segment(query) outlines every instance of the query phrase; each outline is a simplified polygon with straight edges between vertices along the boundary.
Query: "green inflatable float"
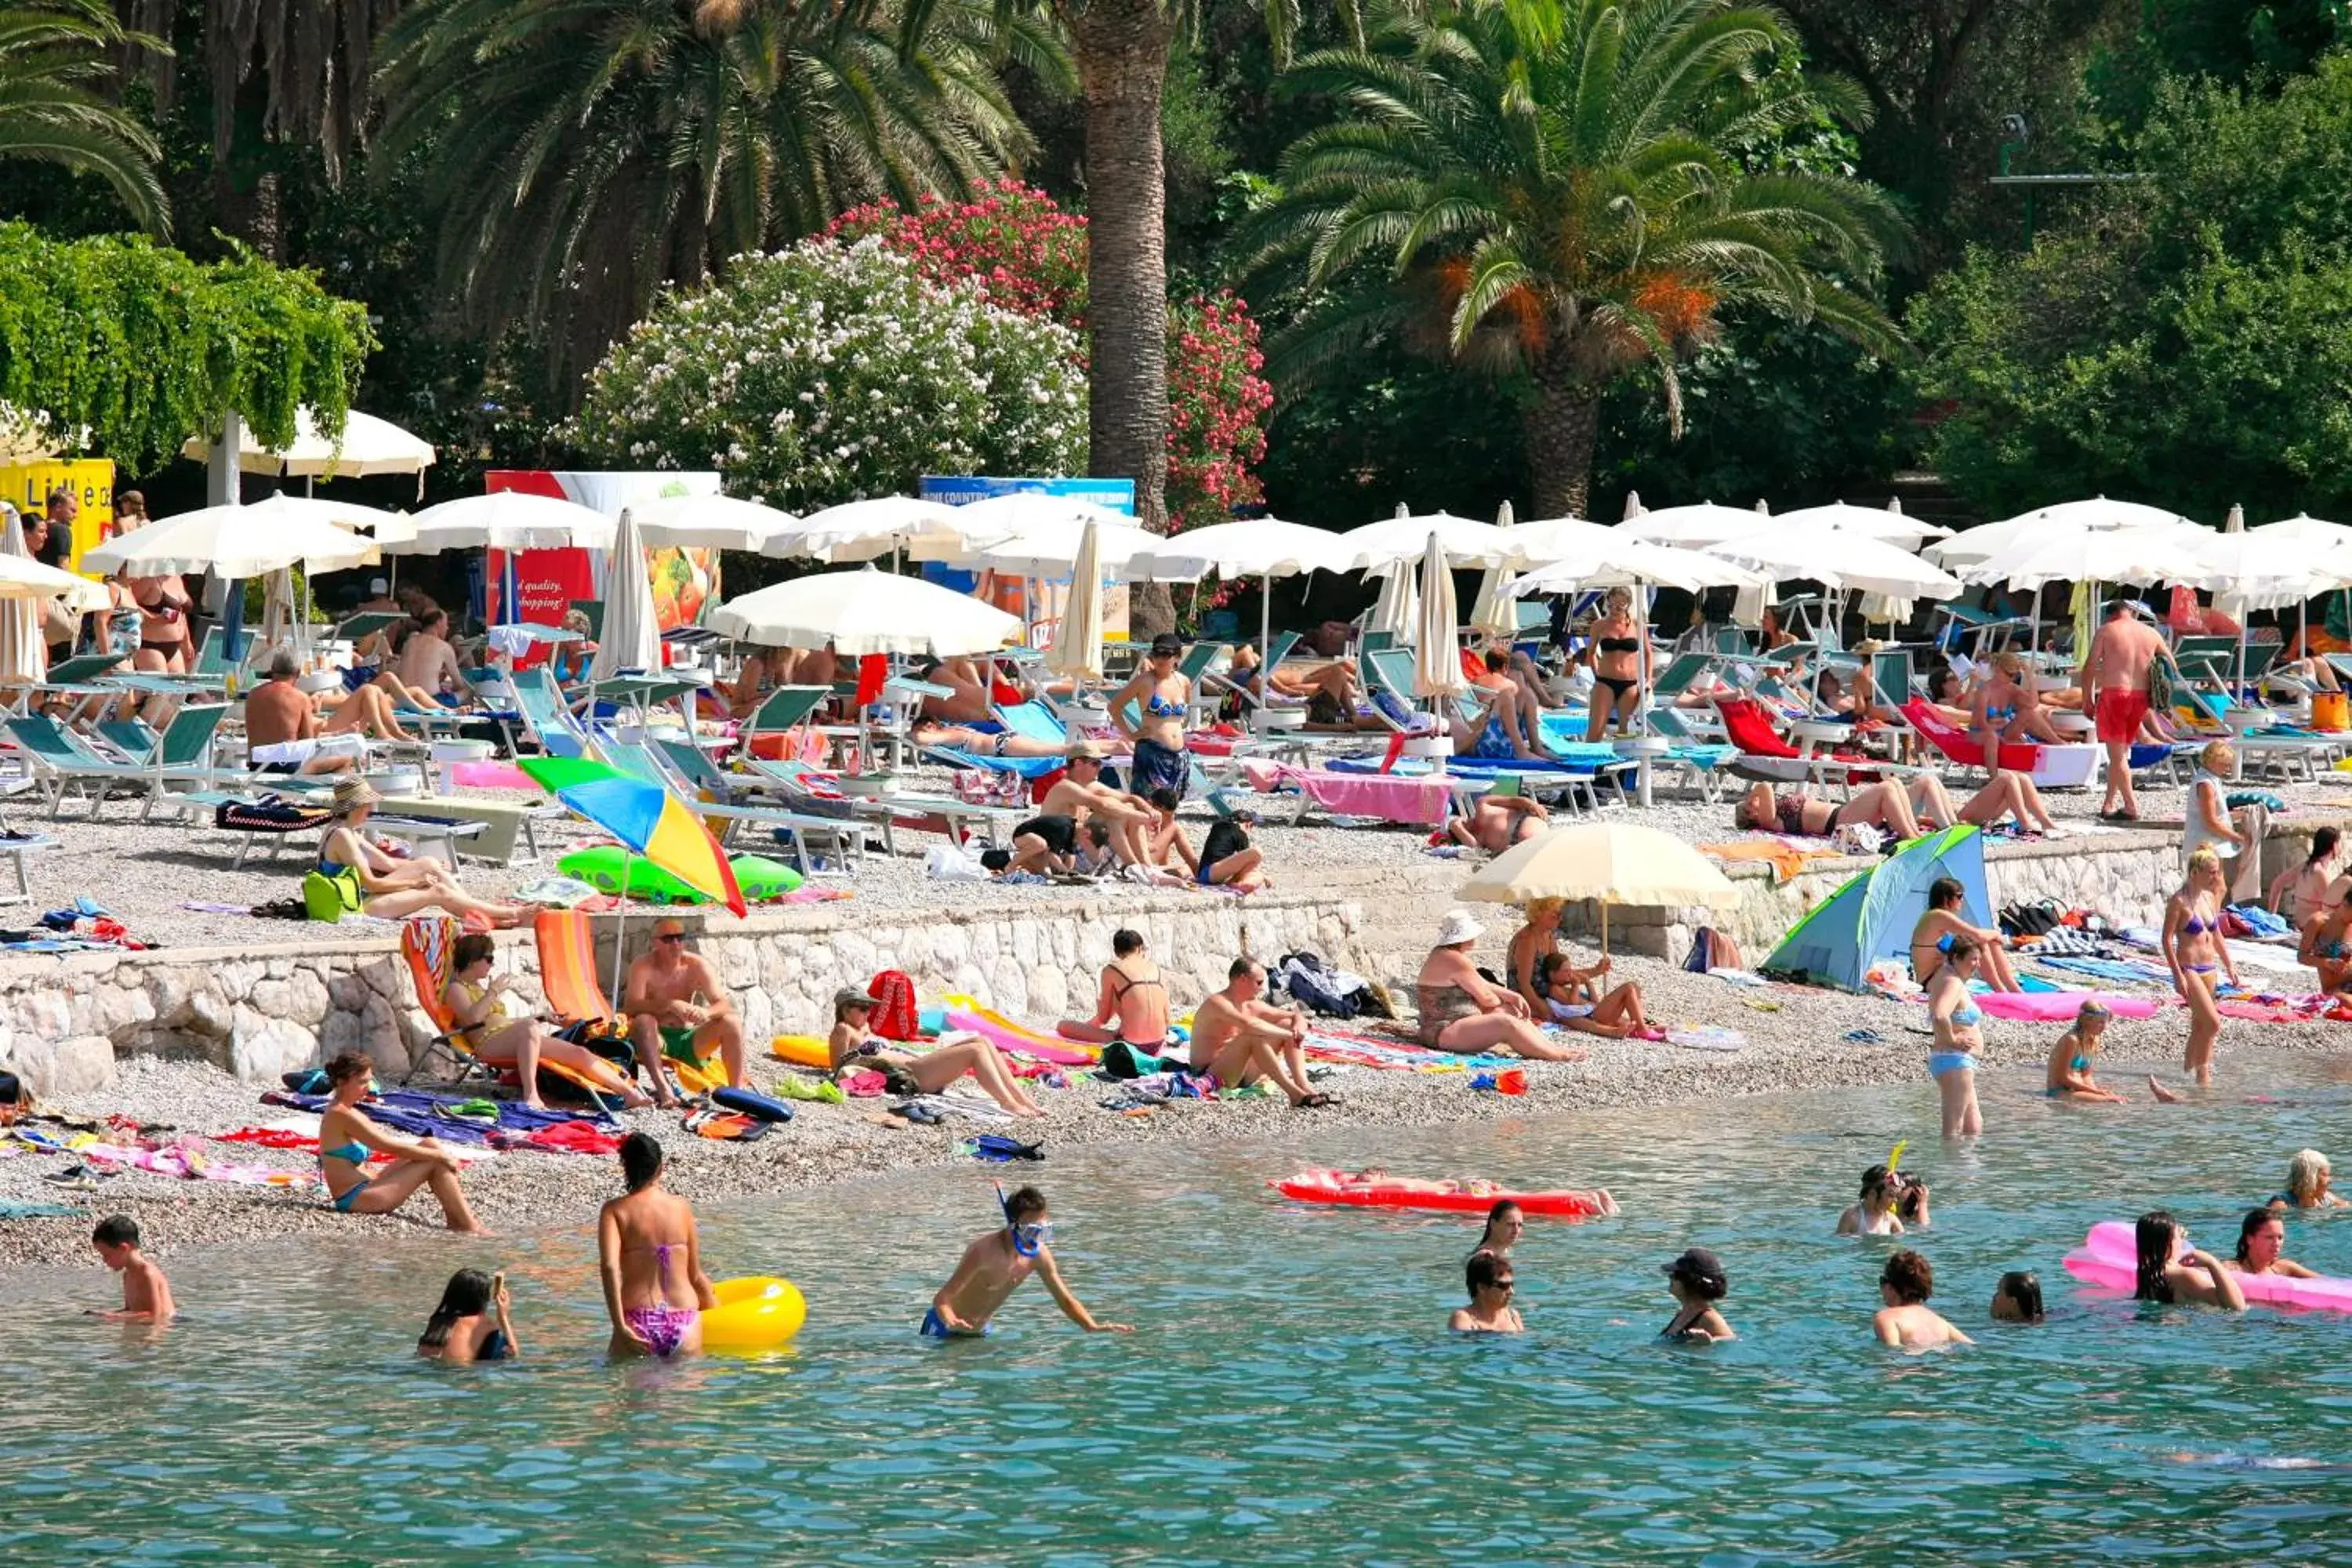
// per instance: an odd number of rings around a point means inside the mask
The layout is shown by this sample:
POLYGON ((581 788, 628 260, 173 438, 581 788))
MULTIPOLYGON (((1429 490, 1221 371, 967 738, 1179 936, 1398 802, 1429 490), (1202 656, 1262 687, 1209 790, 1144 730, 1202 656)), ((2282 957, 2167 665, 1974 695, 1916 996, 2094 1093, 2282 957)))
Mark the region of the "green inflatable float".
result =
MULTIPOLYGON (((615 843, 578 849, 563 857, 557 865, 562 873, 591 884, 604 892, 652 902, 694 904, 712 901, 645 858, 629 853, 615 843), (622 884, 625 858, 627 885, 625 892, 622 884)), ((730 858, 730 865, 746 903, 773 901, 801 888, 803 879, 794 868, 764 857, 746 855, 730 858)))

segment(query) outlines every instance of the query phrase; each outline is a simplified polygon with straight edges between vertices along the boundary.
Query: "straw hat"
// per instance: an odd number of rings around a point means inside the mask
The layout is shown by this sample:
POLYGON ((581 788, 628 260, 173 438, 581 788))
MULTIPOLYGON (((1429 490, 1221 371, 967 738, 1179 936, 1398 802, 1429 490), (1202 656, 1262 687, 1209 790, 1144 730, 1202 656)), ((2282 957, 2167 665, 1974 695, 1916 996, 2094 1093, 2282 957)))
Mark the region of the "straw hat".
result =
POLYGON ((343 816, 363 807, 373 806, 380 803, 381 796, 372 785, 362 778, 347 777, 339 781, 334 787, 330 806, 335 816, 343 816))
POLYGON ((1485 928, 1467 909, 1457 908, 1449 911, 1441 921, 1435 944, 1442 947, 1475 941, 1485 934, 1485 928))

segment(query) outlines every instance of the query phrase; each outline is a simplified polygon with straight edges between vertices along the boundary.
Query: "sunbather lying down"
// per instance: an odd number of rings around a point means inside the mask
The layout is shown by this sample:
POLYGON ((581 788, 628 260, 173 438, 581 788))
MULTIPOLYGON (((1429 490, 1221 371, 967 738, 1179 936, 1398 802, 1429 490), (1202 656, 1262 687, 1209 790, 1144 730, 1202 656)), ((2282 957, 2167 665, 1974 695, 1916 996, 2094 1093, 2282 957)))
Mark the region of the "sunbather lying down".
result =
POLYGON ((957 751, 978 756, 1021 758, 1062 757, 1066 749, 1064 742, 1045 741, 1008 731, 991 732, 959 725, 922 721, 912 726, 911 738, 918 746, 957 751))
POLYGON ((1964 805, 1956 806, 1938 776, 1918 773, 1906 784, 1887 780, 1861 786, 1843 805, 1811 799, 1801 790, 1776 795, 1770 784, 1760 781, 1750 786, 1734 808, 1736 827, 1800 837, 1829 837, 1840 826, 1859 823, 1884 828, 1901 838, 1914 837, 1925 827, 1944 827, 1959 822, 1988 827, 2013 816, 2021 829, 2055 835, 2058 831, 2029 774, 2004 769, 1964 805))

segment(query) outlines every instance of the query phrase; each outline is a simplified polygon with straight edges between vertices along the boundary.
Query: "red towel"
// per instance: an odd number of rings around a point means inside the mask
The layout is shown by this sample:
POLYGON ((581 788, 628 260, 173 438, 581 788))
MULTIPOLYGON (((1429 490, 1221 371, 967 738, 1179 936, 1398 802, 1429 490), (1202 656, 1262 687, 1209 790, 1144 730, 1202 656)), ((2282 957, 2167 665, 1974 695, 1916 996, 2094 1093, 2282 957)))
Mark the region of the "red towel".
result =
POLYGON ((887 656, 878 654, 862 656, 858 664, 858 683, 855 697, 855 703, 861 708, 876 702, 880 699, 888 672, 887 656))
POLYGON ((876 974, 867 990, 877 1002, 869 1025, 876 1034, 892 1040, 907 1041, 918 1038, 919 1034, 915 987, 909 976, 901 972, 886 970, 876 974))
POLYGON ((532 1130, 525 1135, 523 1142, 532 1147, 551 1152, 567 1152, 603 1156, 616 1153, 622 1144, 619 1137, 584 1120, 572 1120, 532 1130))

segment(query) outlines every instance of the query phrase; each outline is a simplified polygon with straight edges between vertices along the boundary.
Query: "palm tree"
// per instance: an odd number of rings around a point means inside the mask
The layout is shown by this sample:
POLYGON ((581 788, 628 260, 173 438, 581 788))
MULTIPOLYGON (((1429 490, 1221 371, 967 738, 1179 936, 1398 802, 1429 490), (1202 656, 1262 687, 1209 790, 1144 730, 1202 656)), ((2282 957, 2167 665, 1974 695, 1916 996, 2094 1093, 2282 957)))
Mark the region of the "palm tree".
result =
POLYGON ((137 224, 153 233, 169 230, 169 206, 156 172, 161 151, 155 137, 138 119, 85 86, 114 75, 110 52, 134 45, 159 48, 161 44, 126 29, 104 0, 32 0, 0 7, 0 162, 21 159, 48 163, 103 178, 137 224))
POLYGON ((1051 35, 1032 21, 1002 22, 987 0, 944 3, 903 49, 898 12, 884 0, 805 5, 782 0, 430 0, 410 5, 382 38, 377 83, 388 107, 379 147, 385 164, 417 154, 434 163, 441 266, 466 316, 492 333, 517 321, 565 328, 571 367, 583 366, 641 315, 664 283, 696 284, 736 254, 771 247, 818 230, 845 207, 885 195, 908 205, 926 191, 960 189, 1001 169, 1026 135, 1006 101, 992 63, 1000 51, 1055 81, 1068 73, 1051 35))
POLYGON ((1881 193, 1853 179, 1755 166, 1791 130, 1860 111, 1850 90, 1800 76, 1796 41, 1773 11, 1725 0, 1469 0, 1430 11, 1391 13, 1367 47, 1322 52, 1300 62, 1299 84, 1336 99, 1349 117, 1304 135, 1284 156, 1281 196, 1263 219, 1258 261, 1300 256, 1322 301, 1275 346, 1276 376, 1308 374, 1376 335, 1391 331, 1526 385, 1528 441, 1538 515, 1580 514, 1586 503, 1602 390, 1646 361, 1661 376, 1672 432, 1682 428, 1676 353, 1710 335, 1724 307, 1748 304, 1823 323, 1884 353, 1900 342, 1893 325, 1862 292, 1903 227, 1881 193), (1384 282, 1364 276, 1384 260, 1384 282))

